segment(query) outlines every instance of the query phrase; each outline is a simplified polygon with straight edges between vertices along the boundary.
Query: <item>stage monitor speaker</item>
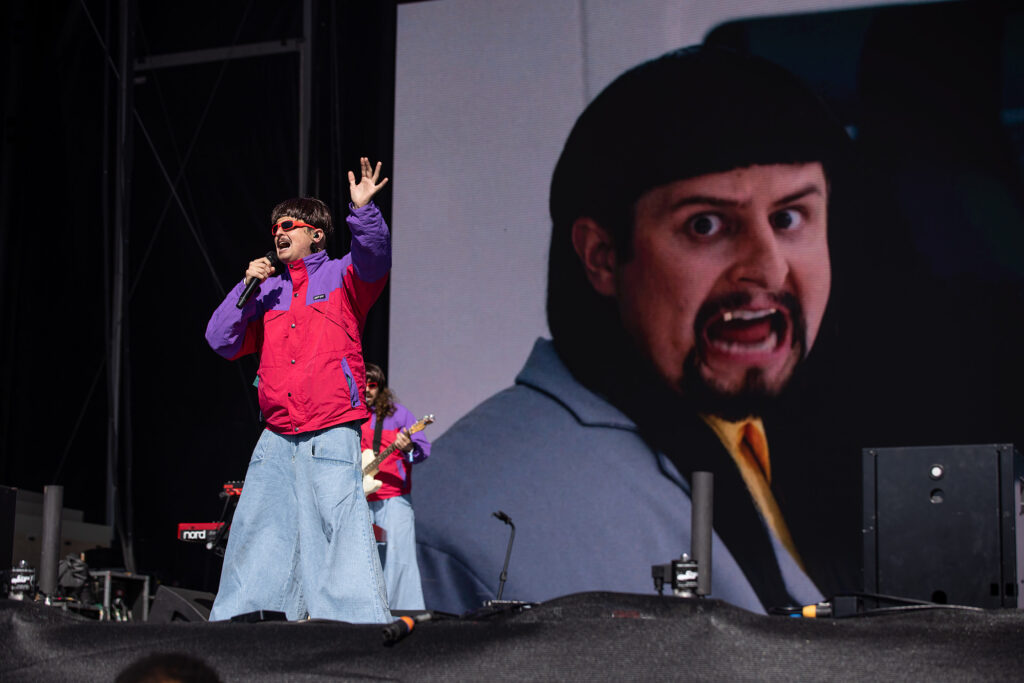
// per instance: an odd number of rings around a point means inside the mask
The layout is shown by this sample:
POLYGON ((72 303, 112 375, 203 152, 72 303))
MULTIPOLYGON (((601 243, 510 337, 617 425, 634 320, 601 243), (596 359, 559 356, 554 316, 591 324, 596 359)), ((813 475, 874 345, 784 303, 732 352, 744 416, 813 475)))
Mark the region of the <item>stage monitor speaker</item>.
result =
POLYGON ((214 599, 214 594, 204 592, 165 586, 160 586, 157 591, 152 605, 149 612, 149 622, 163 623, 176 622, 208 622, 214 599))
POLYGON ((864 565, 865 591, 948 604, 961 604, 990 608, 1023 606, 1021 592, 1024 582, 1024 523, 1021 506, 1024 470, 1024 460, 1011 444, 863 449, 864 476, 864 565))

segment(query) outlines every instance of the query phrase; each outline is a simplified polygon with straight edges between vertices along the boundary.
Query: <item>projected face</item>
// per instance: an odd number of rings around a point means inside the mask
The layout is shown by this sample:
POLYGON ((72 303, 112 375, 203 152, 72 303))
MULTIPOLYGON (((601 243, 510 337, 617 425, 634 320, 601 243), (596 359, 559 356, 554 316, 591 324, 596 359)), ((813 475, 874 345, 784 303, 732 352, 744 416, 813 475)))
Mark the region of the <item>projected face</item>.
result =
POLYGON ((756 166, 669 183, 646 192, 634 205, 634 257, 616 268, 615 294, 624 325, 667 382, 686 394, 704 393, 710 400, 775 396, 783 387, 817 335, 829 295, 831 274, 827 242, 827 186, 820 163, 756 166))

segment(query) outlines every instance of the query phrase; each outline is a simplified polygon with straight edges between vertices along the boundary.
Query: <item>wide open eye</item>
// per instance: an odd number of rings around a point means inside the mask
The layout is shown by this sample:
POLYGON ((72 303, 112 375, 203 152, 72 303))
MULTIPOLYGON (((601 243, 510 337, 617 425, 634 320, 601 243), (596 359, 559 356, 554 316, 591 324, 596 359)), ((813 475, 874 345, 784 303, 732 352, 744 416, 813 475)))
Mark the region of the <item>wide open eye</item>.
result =
POLYGON ((769 221, 773 228, 777 230, 793 230, 799 227, 803 224, 803 215, 796 209, 785 209, 774 213, 769 217, 769 221))
POLYGON ((704 213, 692 217, 687 223, 687 229, 693 234, 700 236, 712 236, 718 233, 724 225, 724 222, 718 214, 704 213))

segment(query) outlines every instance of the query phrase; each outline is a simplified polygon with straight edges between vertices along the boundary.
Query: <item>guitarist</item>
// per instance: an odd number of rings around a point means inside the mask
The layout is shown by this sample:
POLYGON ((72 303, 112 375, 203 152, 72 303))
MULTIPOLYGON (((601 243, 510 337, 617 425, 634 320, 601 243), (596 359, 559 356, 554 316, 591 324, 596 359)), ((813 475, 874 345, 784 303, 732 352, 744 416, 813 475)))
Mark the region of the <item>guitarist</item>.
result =
POLYGON ((417 420, 405 406, 395 402, 395 393, 387 386, 384 372, 376 364, 366 363, 366 402, 372 417, 362 425, 361 447, 378 453, 394 443, 399 448, 382 462, 375 477, 383 485, 368 497, 369 506, 374 523, 384 529, 387 535, 387 547, 383 571, 390 607, 394 610, 424 610, 424 602, 416 556, 414 516, 410 497, 413 465, 426 459, 430 453, 430 443, 420 431, 410 435, 408 430, 417 420))

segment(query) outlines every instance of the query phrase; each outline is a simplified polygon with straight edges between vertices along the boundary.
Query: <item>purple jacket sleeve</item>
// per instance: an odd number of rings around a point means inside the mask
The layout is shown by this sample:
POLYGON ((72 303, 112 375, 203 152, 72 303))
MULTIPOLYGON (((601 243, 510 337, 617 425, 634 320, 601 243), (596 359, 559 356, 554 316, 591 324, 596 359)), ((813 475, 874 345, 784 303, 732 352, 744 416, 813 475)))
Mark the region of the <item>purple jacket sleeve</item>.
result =
POLYGON ((230 360, 258 350, 260 332, 250 329, 250 323, 259 322, 263 307, 258 300, 259 286, 240 311, 235 305, 244 288, 244 279, 234 287, 214 312, 208 324, 205 335, 210 347, 220 355, 230 360))
MULTIPOLYGON (((421 430, 411 436, 413 448, 406 456, 407 461, 413 463, 421 462, 429 457, 431 448, 431 442, 425 438, 425 432, 421 430)), ((395 413, 392 417, 396 423, 396 428, 403 429, 411 427, 416 421, 415 416, 404 406, 400 404, 396 404, 396 409, 395 413)))
POLYGON ((391 243, 389 230, 377 206, 372 201, 362 207, 356 208, 350 203, 350 212, 346 220, 352 235, 350 250, 354 270, 357 277, 364 282, 372 283, 387 275, 391 266, 391 243))

